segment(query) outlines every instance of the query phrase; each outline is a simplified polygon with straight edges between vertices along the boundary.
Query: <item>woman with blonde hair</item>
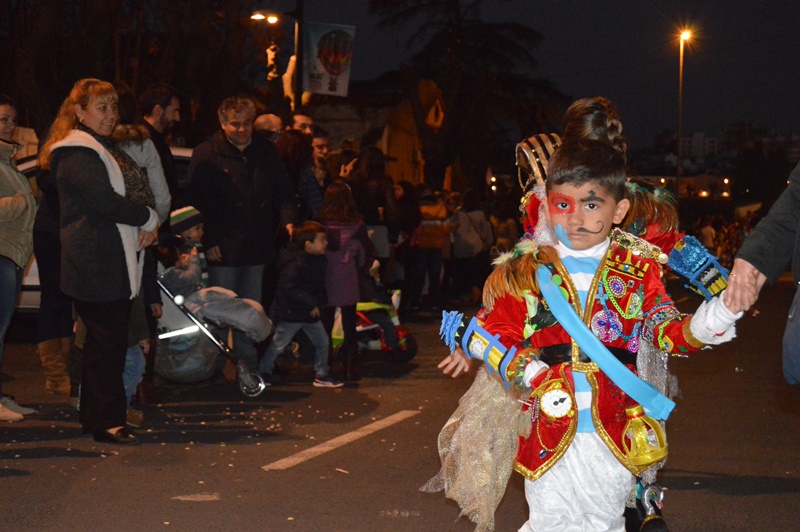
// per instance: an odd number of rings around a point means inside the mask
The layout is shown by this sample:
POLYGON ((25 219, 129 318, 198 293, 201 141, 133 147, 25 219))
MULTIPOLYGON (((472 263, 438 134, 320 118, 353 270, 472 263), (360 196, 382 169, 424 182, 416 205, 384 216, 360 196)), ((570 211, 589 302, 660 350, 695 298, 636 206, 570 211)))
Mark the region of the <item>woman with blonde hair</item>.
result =
POLYGON ((85 324, 87 333, 84 345, 81 374, 80 420, 85 434, 91 433, 96 441, 135 446, 139 440, 125 428, 127 403, 123 383, 123 372, 128 339, 128 326, 132 300, 140 291, 142 264, 142 250, 153 242, 157 236, 158 221, 153 194, 141 169, 111 138, 118 119, 116 91, 110 83, 96 79, 83 79, 76 83, 61 107, 39 156, 40 166, 55 175, 60 198, 61 290, 73 301, 78 314, 85 324))

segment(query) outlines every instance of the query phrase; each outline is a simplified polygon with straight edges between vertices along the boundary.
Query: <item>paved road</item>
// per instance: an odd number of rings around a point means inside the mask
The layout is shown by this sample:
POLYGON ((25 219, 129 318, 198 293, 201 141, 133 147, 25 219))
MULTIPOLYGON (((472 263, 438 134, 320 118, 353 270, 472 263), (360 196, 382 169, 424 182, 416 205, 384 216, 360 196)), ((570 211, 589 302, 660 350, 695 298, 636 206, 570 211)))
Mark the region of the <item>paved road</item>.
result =
MULTIPOLYGON (((33 344, 8 344, 3 369, 15 379, 3 386, 23 403, 37 405, 42 412, 21 422, 0 424, 0 530, 251 530, 472 531, 471 522, 459 518, 457 505, 438 494, 421 493, 417 489, 437 471, 436 435, 471 381, 441 377, 434 367, 444 353, 435 338, 438 325, 431 319, 410 324, 420 342, 420 355, 410 364, 394 365, 374 354, 365 359, 362 382, 336 391, 310 387, 311 368, 302 366, 293 381, 268 391, 256 399, 244 399, 233 384, 224 381, 188 386, 163 385, 157 389, 156 401, 146 407, 146 426, 139 433, 144 443, 137 448, 117 448, 80 436, 75 412, 40 393, 43 385, 33 344)), ((668 488, 665 514, 673 530, 795 530, 800 498, 800 390, 785 385, 780 374, 780 335, 793 290, 788 281, 766 291, 759 304, 761 315, 743 320, 734 343, 684 359, 673 359, 673 368, 680 380, 682 395, 669 423, 670 459, 661 482, 668 488)), ((526 519, 521 477, 514 475, 497 515, 497 531, 515 530, 526 519)))

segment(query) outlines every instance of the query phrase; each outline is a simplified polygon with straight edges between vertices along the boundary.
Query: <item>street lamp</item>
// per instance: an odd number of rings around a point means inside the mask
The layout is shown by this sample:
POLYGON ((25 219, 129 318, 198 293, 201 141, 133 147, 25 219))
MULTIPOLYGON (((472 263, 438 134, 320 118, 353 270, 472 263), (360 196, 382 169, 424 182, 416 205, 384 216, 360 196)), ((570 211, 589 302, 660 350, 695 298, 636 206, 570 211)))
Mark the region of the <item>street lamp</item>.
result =
MULTIPOLYGON (((292 111, 296 110, 301 105, 302 91, 303 62, 302 57, 302 28, 304 17, 304 0, 296 0, 295 10, 285 14, 295 18, 294 37, 294 45, 295 67, 292 89, 294 94, 292 100, 292 111)), ((264 20, 270 25, 276 24, 279 20, 279 16, 273 12, 261 11, 255 11, 250 18, 254 20, 264 20)))
POLYGON ((682 120, 683 78, 684 50, 685 43, 691 38, 691 32, 685 29, 681 33, 679 39, 679 78, 678 101, 678 117, 677 140, 676 182, 675 189, 675 198, 677 202, 679 192, 679 183, 682 173, 682 120))

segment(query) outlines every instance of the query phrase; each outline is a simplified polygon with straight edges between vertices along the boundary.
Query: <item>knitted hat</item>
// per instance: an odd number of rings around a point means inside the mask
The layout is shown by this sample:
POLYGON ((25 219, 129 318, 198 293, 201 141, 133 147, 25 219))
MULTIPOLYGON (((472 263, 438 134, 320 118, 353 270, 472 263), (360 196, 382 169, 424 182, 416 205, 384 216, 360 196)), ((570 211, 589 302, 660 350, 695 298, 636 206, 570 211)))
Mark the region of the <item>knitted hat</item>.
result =
POLYGON ((204 222, 201 213, 195 208, 191 206, 187 206, 173 211, 170 215, 170 225, 173 232, 178 234, 204 222))

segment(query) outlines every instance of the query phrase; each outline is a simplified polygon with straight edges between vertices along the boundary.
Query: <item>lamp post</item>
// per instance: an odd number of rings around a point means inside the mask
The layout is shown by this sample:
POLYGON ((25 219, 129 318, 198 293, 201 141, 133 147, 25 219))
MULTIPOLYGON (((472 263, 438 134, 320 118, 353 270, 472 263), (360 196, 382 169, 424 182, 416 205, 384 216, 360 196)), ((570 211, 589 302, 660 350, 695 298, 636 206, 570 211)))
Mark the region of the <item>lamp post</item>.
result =
POLYGON ((677 140, 677 149, 675 199, 677 201, 679 193, 679 183, 682 173, 682 118, 683 84, 684 47, 686 42, 691 38, 691 33, 688 29, 681 32, 679 40, 679 77, 678 100, 678 117, 677 140))

